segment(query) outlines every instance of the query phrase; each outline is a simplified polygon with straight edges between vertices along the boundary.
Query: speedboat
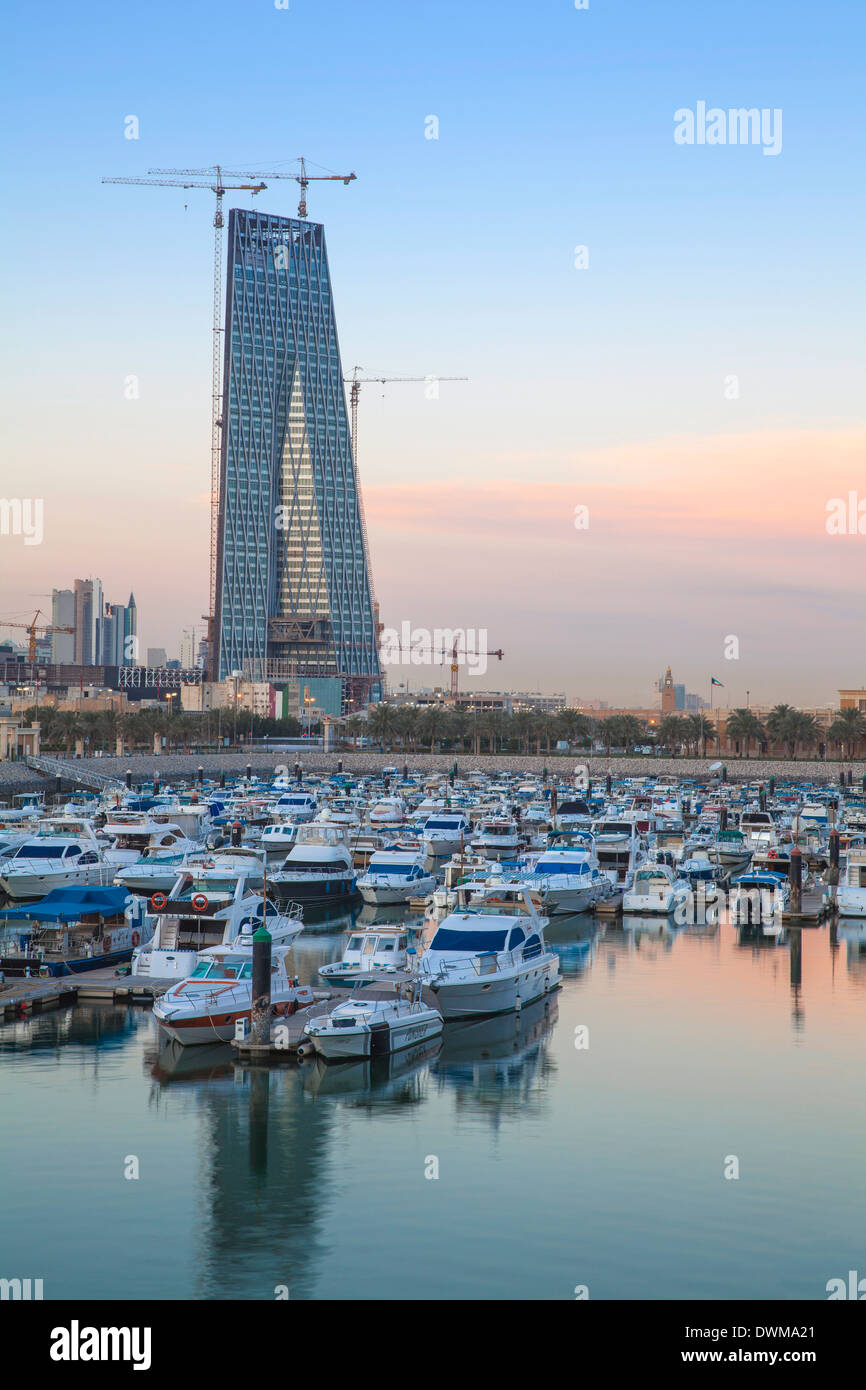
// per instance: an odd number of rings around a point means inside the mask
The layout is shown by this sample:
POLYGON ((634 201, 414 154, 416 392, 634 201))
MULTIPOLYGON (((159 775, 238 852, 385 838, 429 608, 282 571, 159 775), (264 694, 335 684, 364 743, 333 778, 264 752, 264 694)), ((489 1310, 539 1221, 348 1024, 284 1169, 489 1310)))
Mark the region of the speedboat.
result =
POLYGON ((786 907, 790 898, 790 884, 780 875, 762 871, 750 870, 738 876, 732 883, 729 900, 730 920, 736 924, 742 924, 772 922, 786 907))
POLYGON ((373 853, 366 873, 357 880, 357 888, 365 902, 382 905, 393 905, 407 902, 413 898, 424 898, 437 886, 434 876, 426 872, 422 856, 415 852, 391 849, 383 849, 373 853))
POLYGON ((548 919, 539 915, 527 887, 489 885, 477 889, 470 904, 443 918, 417 968, 418 978, 433 991, 445 1020, 514 1010, 559 987, 559 958, 545 946, 543 931, 548 919))
POLYGON ((285 790, 273 806, 273 815, 293 822, 297 824, 306 823, 314 818, 318 809, 318 805, 315 795, 308 791, 293 790, 285 790))
POLYGON ((594 823, 592 829, 594 846, 600 869, 614 875, 618 884, 628 886, 638 866, 646 857, 644 844, 634 819, 618 819, 608 814, 594 823))
POLYGON ((676 877, 671 867, 664 863, 650 861, 636 870, 632 884, 623 895, 623 912, 640 914, 655 913, 670 914, 682 902, 686 901, 691 891, 689 880, 676 877))
POLYGON ((438 1010, 423 1002, 417 989, 412 999, 401 998, 397 995, 383 998, 372 997, 368 986, 326 1015, 308 1020, 304 1030, 316 1052, 329 1061, 387 1055, 442 1034, 443 1018, 438 1010))
POLYGON ((391 825, 402 825, 406 814, 406 808, 402 798, 395 796, 385 796, 375 803, 369 814, 369 824, 372 829, 376 829, 391 825))
POLYGON ((408 963, 408 934, 405 926, 395 927, 373 925, 365 930, 356 930, 351 933, 340 961, 319 967, 319 976, 329 984, 354 985, 368 979, 376 972, 405 968, 408 963))
MULTIPOLYGON (((154 1001, 153 1013, 169 1035, 184 1046, 229 1041, 235 1036, 235 1023, 251 1018, 253 945, 238 940, 201 951, 193 972, 154 1001)), ((290 946, 276 945, 271 947, 271 1013, 277 1016, 289 1014, 314 1003, 313 990, 308 986, 300 986, 296 977, 289 975, 286 962, 290 946)))

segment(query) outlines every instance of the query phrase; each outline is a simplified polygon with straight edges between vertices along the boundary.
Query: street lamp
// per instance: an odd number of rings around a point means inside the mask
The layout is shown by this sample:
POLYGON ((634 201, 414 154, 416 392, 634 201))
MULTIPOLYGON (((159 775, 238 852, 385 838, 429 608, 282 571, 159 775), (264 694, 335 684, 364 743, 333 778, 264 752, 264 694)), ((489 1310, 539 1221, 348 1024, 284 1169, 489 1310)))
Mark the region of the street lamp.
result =
POLYGON ((241 671, 236 669, 231 673, 234 684, 233 715, 233 746, 237 746, 237 714, 239 694, 238 689, 238 683, 244 674, 241 671))
POLYGON ((307 721, 307 737, 311 739, 312 717, 312 707, 316 703, 315 698, 305 694, 304 698, 305 714, 307 721))

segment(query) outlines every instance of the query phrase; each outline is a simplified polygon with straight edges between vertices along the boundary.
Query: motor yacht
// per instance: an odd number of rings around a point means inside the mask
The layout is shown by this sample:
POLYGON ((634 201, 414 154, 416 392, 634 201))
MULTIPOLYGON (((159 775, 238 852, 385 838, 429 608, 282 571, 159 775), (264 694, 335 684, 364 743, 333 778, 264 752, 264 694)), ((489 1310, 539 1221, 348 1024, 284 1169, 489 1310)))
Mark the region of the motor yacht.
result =
POLYGON ((605 871, 600 868, 592 842, 588 839, 583 846, 560 847, 552 846, 545 849, 534 862, 530 872, 524 875, 524 880, 539 892, 545 913, 580 913, 588 911, 598 902, 610 897, 615 890, 615 882, 612 871, 605 871))
POLYGON ((755 870, 749 870, 733 879, 729 899, 730 922, 737 924, 757 924, 774 921, 787 906, 790 896, 790 885, 781 875, 755 870))
POLYGON ((417 967, 418 978, 435 993, 442 1016, 446 1019, 505 1012, 520 1007, 559 987, 559 958, 544 945, 544 927, 548 919, 539 915, 527 888, 490 885, 479 889, 470 904, 443 918, 417 967))
POLYGON ((357 880, 357 888, 366 902, 385 906, 405 903, 414 898, 424 898, 437 886, 434 876, 425 870, 423 856, 410 850, 384 849, 373 853, 366 872, 357 880))
POLYGON ((466 811, 444 810, 435 812, 424 819, 421 832, 423 846, 427 856, 436 858, 448 856, 460 851, 461 847, 469 844, 472 835, 470 817, 466 811))
POLYGON ((348 829, 344 824, 327 824, 320 819, 299 827, 296 841, 286 858, 282 868, 269 876, 269 881, 278 900, 288 899, 305 902, 320 901, 334 902, 355 896, 357 875, 353 862, 348 829))
POLYGON ((28 838, 0 863, 0 887, 13 899, 39 898, 54 888, 68 886, 96 886, 110 884, 114 869, 104 863, 99 842, 89 821, 63 816, 58 816, 41 821, 37 834, 28 838))
POLYGON ((473 849, 483 854, 489 859, 515 859, 524 842, 516 820, 511 816, 496 815, 482 817, 470 841, 473 849))
POLYGON ((684 903, 692 890, 687 879, 677 877, 670 866, 661 862, 653 861, 644 863, 636 870, 631 886, 627 888, 623 896, 623 910, 624 914, 672 913, 680 903, 684 903))
POLYGON ((846 853, 840 872, 839 882, 836 893, 836 903, 839 914, 848 917, 866 917, 866 846, 851 846, 846 853))
POLYGON ((134 950, 149 939, 152 929, 148 921, 143 900, 134 898, 122 888, 112 887, 67 886, 54 888, 39 902, 5 910, 0 916, 0 971, 11 976, 32 974, 75 975, 94 969, 121 964, 132 957, 134 950))

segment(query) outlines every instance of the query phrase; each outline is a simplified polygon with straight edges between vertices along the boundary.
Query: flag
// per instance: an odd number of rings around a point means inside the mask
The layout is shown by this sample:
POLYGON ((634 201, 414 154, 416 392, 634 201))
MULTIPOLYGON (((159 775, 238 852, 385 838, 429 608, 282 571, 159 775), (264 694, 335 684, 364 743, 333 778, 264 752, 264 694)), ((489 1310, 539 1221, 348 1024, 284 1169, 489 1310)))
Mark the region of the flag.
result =
POLYGON ((723 683, 713 676, 711 679, 711 685, 723 687, 723 683))

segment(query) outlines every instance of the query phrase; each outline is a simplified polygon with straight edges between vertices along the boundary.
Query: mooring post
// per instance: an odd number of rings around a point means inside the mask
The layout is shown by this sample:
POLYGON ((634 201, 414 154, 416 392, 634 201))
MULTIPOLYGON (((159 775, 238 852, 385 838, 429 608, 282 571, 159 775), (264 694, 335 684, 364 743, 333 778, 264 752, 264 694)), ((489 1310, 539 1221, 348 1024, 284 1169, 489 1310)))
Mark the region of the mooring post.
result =
POLYGON ((127 769, 125 775, 126 786, 128 790, 132 788, 132 773, 130 769, 127 769))
POLYGON ((771 798, 775 796, 776 781, 775 777, 771 776, 769 780, 769 794, 771 798))
POLYGON ((232 822, 230 842, 232 847, 240 847, 242 839, 242 828, 241 821, 232 822))
POLYGON ((160 779, 159 772, 155 770, 153 780, 153 792, 154 796, 159 795, 160 785, 160 779))
POLYGON ((197 769, 197 777, 198 785, 201 786, 203 785, 204 773, 204 769, 202 765, 199 765, 197 769))
POLYGON ((795 843, 791 851, 789 867, 789 881, 791 888, 791 908, 793 912, 799 914, 801 910, 802 882, 802 854, 799 848, 795 843))
POLYGON ((727 829, 728 821, 728 808, 725 806, 720 807, 719 822, 720 831, 723 831, 727 829))
POLYGON ((612 778, 609 772, 606 776, 605 783, 606 795, 609 797, 612 791, 612 778))
POLYGON ((269 1026, 271 993, 272 936, 263 925, 253 934, 252 991, 251 1029, 253 1042, 264 1043, 269 1042, 269 1026))

